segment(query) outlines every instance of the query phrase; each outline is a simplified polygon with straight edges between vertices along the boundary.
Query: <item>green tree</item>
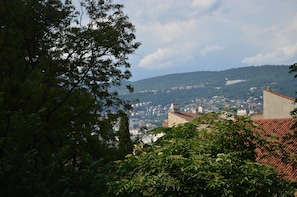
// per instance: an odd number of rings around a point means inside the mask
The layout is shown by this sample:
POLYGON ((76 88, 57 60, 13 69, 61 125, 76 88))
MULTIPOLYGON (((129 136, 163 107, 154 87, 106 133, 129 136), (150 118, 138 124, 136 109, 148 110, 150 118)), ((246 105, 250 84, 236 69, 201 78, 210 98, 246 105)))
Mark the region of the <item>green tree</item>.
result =
MULTIPOLYGON (((293 130, 293 134, 287 134, 286 138, 285 139, 286 143, 290 144, 295 143, 297 143, 297 122, 295 123, 294 123, 291 129, 293 130)), ((294 150, 287 150, 286 154, 285 157, 290 158, 291 162, 292 162, 293 168, 297 169, 297 158, 296 154, 290 154, 290 151, 294 153, 294 150), (287 153, 288 151, 289 153, 288 155, 287 153), (289 157, 287 156, 290 155, 289 157)), ((295 73, 297 72, 297 63, 295 63, 289 67, 289 73, 295 73)), ((295 118, 297 118, 297 107, 290 112, 292 117, 295 118)), ((295 74, 294 77, 295 78, 297 78, 297 74, 295 74)), ((295 105, 297 102, 297 97, 295 100, 295 105)), ((296 93, 297 95, 297 92, 295 92, 296 93)))
MULTIPOLYGON (((70 0, 0 0, 0 7, 0 152, 0 196, 45 196, 49 195, 58 196, 87 196, 91 191, 90 187, 94 187, 94 173, 101 172, 103 164, 116 158, 112 146, 115 135, 112 128, 117 116, 115 112, 130 109, 129 102, 121 99, 111 87, 120 86, 123 81, 130 78, 128 56, 138 48, 139 43, 135 41, 135 29, 126 16, 122 11, 123 5, 115 4, 110 0, 100 1, 81 0, 79 7, 75 7, 70 0)), ((101 180, 96 180, 97 187, 101 180)), ((127 89, 133 90, 128 84, 127 89)))
MULTIPOLYGON (((289 67, 289 73, 293 73, 297 72, 297 63, 294 64, 289 67)), ((291 115, 295 118, 297 117, 297 108, 295 108, 295 109, 291 111, 291 115)), ((296 75, 295 73, 294 78, 297 78, 297 74, 296 75)), ((295 104, 297 101, 297 97, 295 100, 295 104)), ((297 127, 297 125, 294 126, 297 127)))
POLYGON ((130 137, 129 126, 129 119, 127 114, 125 113, 124 112, 121 116, 119 126, 118 137, 119 135, 119 142, 118 146, 120 155, 123 157, 128 154, 131 154, 133 150, 133 144, 130 137))
POLYGON ((218 119, 216 114, 210 114, 205 117, 197 119, 193 122, 171 128, 158 128, 155 132, 162 132, 166 134, 150 147, 144 148, 136 155, 131 155, 125 160, 114 166, 114 173, 111 181, 107 184, 110 186, 108 195, 112 196, 268 196, 291 196, 293 195, 291 186, 278 175, 273 167, 262 164, 255 161, 256 155, 255 148, 271 148, 271 145, 253 132, 256 127, 251 120, 245 117, 235 117, 235 120, 227 119, 218 119))

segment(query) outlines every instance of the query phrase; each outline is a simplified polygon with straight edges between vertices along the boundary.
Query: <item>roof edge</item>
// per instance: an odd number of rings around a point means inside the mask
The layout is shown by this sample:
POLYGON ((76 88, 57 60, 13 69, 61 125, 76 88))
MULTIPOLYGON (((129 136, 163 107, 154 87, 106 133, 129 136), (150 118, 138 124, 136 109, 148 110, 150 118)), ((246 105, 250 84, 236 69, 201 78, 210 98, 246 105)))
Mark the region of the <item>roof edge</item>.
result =
POLYGON ((273 91, 270 89, 265 89, 262 91, 265 91, 273 94, 281 97, 295 102, 295 98, 294 98, 284 95, 281 94, 273 91))

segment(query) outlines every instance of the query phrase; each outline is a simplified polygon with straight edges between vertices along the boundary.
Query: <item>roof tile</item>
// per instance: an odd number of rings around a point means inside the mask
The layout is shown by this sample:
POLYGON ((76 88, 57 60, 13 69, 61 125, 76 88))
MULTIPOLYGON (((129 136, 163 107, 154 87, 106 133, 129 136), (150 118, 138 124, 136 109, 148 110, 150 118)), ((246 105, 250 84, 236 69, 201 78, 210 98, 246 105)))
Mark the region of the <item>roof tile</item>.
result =
MULTIPOLYGON (((297 119, 291 118, 283 118, 279 119, 253 119, 254 123, 258 124, 266 133, 274 137, 276 137, 277 141, 283 145, 284 145, 284 149, 286 154, 293 156, 295 155, 296 157, 297 149, 297 143, 296 139, 287 139, 288 135, 292 134, 295 132, 290 128, 294 125, 293 124, 297 122, 297 119)), ((261 151, 257 150, 258 152, 259 157, 257 159, 261 162, 275 166, 278 172, 285 174, 285 178, 289 180, 292 180, 297 181, 297 172, 296 168, 293 167, 293 163, 297 164, 297 157, 293 158, 293 162, 285 162, 280 159, 270 155, 269 156, 264 158, 260 158, 260 156, 268 153, 259 152, 261 151)), ((290 159, 288 158, 283 158, 283 160, 286 159, 290 159)))

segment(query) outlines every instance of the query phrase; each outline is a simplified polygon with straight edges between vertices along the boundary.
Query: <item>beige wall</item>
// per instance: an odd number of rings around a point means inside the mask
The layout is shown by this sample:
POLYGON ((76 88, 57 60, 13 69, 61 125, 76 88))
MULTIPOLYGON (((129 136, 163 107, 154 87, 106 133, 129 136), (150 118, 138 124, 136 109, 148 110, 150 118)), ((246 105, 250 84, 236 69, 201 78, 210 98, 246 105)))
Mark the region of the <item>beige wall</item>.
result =
POLYGON ((292 118, 290 114, 290 110, 291 111, 296 107, 297 107, 295 104, 294 106, 294 100, 286 97, 284 96, 279 95, 268 90, 264 90, 263 93, 263 118, 292 118))
POLYGON ((174 127, 172 126, 176 125, 188 122, 189 121, 187 121, 184 119, 178 116, 171 112, 169 112, 168 115, 168 127, 174 127))

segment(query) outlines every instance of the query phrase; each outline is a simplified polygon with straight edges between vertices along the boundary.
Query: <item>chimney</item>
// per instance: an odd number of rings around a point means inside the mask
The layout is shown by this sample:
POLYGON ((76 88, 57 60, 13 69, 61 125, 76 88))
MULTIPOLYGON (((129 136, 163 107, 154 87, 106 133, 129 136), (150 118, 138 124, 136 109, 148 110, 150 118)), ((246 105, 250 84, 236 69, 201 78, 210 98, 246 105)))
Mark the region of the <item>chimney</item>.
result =
POLYGON ((204 106, 200 105, 198 108, 198 113, 204 113, 205 111, 204 106))
POLYGON ((169 110, 169 112, 177 113, 180 112, 179 108, 177 103, 171 103, 169 110))

